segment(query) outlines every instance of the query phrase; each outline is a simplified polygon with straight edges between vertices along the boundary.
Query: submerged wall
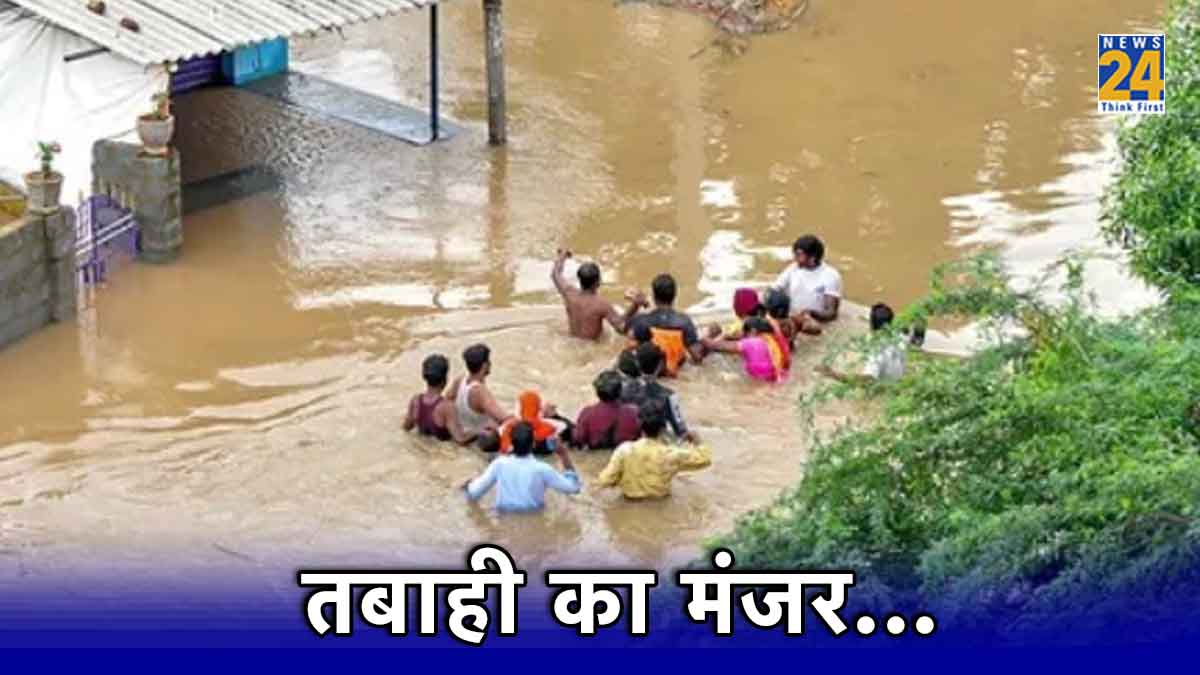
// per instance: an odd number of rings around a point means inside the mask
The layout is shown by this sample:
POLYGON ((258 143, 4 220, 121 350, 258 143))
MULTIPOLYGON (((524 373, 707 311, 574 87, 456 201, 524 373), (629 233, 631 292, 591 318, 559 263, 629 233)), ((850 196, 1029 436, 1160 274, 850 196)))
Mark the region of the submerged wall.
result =
POLYGON ((75 317, 77 302, 76 286, 77 280, 74 256, 75 230, 75 215, 73 209, 62 208, 50 215, 28 213, 14 221, 0 226, 0 347, 6 346, 34 332, 48 323, 69 320, 75 317))

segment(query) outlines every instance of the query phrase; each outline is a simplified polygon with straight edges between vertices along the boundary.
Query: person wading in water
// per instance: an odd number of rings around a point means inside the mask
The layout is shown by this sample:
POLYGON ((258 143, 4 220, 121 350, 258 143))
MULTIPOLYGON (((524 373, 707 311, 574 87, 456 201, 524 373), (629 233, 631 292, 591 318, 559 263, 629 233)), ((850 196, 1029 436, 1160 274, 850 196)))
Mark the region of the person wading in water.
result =
POLYGON ((486 385, 486 380, 491 371, 490 350, 486 345, 476 344, 466 349, 462 355, 469 374, 455 381, 447 393, 447 398, 454 401, 459 424, 466 433, 478 436, 488 429, 498 428, 512 416, 502 409, 486 385))
POLYGON ((601 284, 601 270, 595 263, 588 262, 580 266, 577 273, 580 288, 573 287, 565 278, 563 273, 566 260, 572 257, 571 251, 559 249, 552 273, 552 280, 565 305, 570 335, 580 339, 597 340, 604 335, 604 322, 607 321, 618 334, 624 333, 628 320, 638 309, 637 304, 632 304, 623 314, 611 303, 597 293, 601 284))
MULTIPOLYGON (((657 345, 664 355, 664 375, 674 378, 689 356, 696 365, 702 363, 705 357, 705 351, 693 320, 686 314, 676 310, 674 306, 677 295, 677 283, 670 274, 661 274, 651 283, 655 309, 632 316, 627 323, 627 332, 632 341, 628 348, 636 348, 647 340, 657 345)), ((632 300, 640 307, 647 305, 644 297, 635 295, 632 300)))
POLYGON ((433 354, 426 358, 422 365, 422 376, 427 386, 426 392, 416 395, 411 399, 403 426, 404 431, 417 430, 421 435, 430 436, 442 441, 453 441, 462 445, 468 445, 475 440, 477 434, 465 432, 459 423, 455 402, 443 396, 447 383, 450 366, 447 358, 440 354, 433 354))

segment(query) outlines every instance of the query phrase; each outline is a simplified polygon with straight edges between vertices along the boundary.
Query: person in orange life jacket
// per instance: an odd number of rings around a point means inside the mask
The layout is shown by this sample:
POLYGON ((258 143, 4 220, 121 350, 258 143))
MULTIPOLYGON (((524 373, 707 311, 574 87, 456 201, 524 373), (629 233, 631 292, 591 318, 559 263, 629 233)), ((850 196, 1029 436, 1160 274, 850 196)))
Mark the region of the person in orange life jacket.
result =
POLYGON ((475 440, 476 434, 466 432, 459 423, 455 403, 443 395, 447 383, 450 365, 447 358, 440 354, 434 354, 427 357, 422 364, 422 376, 427 386, 426 392, 416 395, 411 399, 403 426, 404 431, 417 430, 420 434, 433 437, 443 441, 452 441, 466 446, 475 440))
POLYGON ((557 413, 555 406, 549 404, 543 405, 540 395, 533 391, 524 391, 518 397, 518 413, 517 418, 511 419, 500 428, 501 442, 501 453, 508 453, 512 448, 511 432, 515 422, 522 421, 529 424, 534 431, 535 437, 535 454, 553 453, 559 428, 545 418, 557 413))
MULTIPOLYGON (((675 279, 668 274, 661 274, 652 283, 655 310, 633 315, 627 323, 627 335, 633 338, 642 330, 648 329, 652 340, 664 353, 664 374, 673 376, 688 358, 698 364, 703 361, 705 354, 698 332, 691 318, 673 308, 678 293, 675 279)), ((645 306, 644 298, 635 298, 641 305, 645 306)))
POLYGON ((510 454, 512 447, 512 431, 518 423, 527 423, 534 432, 534 444, 532 452, 537 455, 552 455, 557 449, 559 428, 546 419, 555 412, 553 405, 543 405, 540 397, 535 391, 525 391, 518 396, 518 415, 508 420, 496 430, 490 430, 480 435, 479 448, 488 453, 510 454))

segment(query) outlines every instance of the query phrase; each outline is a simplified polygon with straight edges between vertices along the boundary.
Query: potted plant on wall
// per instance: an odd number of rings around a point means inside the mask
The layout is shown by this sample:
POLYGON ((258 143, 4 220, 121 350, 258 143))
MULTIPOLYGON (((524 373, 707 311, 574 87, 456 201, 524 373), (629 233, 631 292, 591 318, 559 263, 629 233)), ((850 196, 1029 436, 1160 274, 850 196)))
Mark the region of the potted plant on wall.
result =
POLYGON ((63 175, 53 170, 53 162, 56 155, 63 150, 58 142, 37 142, 38 152, 37 156, 41 165, 40 170, 27 173, 24 177, 28 199, 28 211, 35 213, 44 214, 53 213, 58 211, 63 181, 63 175))
POLYGON ((169 94, 165 92, 155 93, 152 99, 155 107, 153 111, 138 118, 137 131, 144 150, 147 154, 163 156, 169 153, 168 145, 173 135, 174 129, 174 119, 170 109, 171 104, 169 94))

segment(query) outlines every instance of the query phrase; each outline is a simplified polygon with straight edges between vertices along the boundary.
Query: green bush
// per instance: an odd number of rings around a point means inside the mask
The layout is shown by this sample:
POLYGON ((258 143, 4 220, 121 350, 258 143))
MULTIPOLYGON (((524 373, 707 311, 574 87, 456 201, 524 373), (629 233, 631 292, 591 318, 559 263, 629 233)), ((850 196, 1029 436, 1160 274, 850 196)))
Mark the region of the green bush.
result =
POLYGON ((1106 232, 1110 240, 1128 245, 1131 250, 1133 268, 1141 276, 1153 284, 1170 291, 1184 284, 1200 284, 1200 1, 1186 0, 1175 3, 1168 33, 1166 68, 1168 114, 1148 117, 1123 129, 1120 136, 1122 166, 1105 204, 1106 232))
POLYGON ((974 618, 1010 615, 1014 627, 1054 613, 1093 613, 1108 591, 1128 585, 1130 569, 1154 568, 1153 561, 1200 563, 1200 315, 1175 305, 1117 322, 1093 318, 1080 291, 1077 266, 1069 276, 1072 301, 1055 309, 1037 300, 1038 294, 1010 292, 995 260, 984 258, 948 266, 936 277, 933 292, 909 316, 968 315, 976 311, 1009 330, 999 344, 967 360, 932 360, 920 363, 919 373, 883 392, 881 415, 863 426, 845 429, 816 444, 800 485, 769 507, 746 516, 732 533, 711 543, 735 550, 740 568, 854 568, 866 584, 856 587, 854 598, 882 611, 916 601, 939 609, 941 621, 965 625, 974 618))

